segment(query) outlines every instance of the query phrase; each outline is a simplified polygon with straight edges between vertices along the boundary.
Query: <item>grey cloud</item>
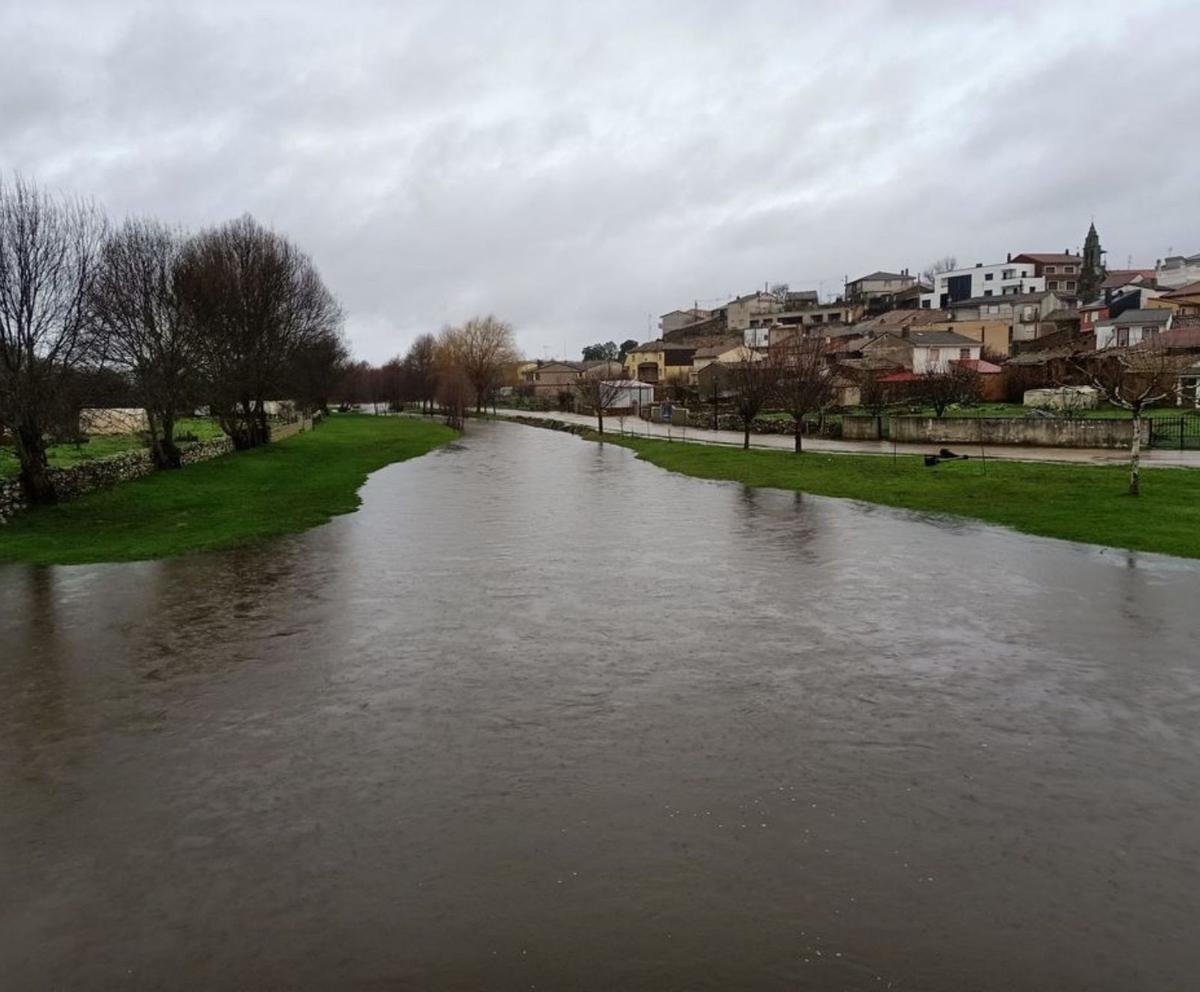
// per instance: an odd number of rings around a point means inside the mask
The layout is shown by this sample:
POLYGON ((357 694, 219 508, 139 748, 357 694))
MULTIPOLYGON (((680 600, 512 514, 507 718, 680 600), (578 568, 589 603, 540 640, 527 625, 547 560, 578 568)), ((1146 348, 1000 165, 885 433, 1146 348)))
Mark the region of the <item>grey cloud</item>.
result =
POLYGON ((1187 2, 970 4, 625 3, 253 4, 176 7, 100 1, 0 11, 0 31, 21 41, 0 67, 0 165, 97 197, 112 213, 149 212, 194 228, 249 211, 305 245, 345 305, 356 350, 374 361, 403 350, 416 334, 488 309, 507 317, 531 355, 653 333, 646 316, 776 280, 833 291, 846 274, 921 264, 948 252, 970 261, 1001 258, 1005 252, 1076 246, 1093 214, 1113 260, 1151 263, 1169 247, 1200 250, 1195 163, 1200 142, 1189 125, 1200 77, 1190 51, 1200 13, 1187 2))

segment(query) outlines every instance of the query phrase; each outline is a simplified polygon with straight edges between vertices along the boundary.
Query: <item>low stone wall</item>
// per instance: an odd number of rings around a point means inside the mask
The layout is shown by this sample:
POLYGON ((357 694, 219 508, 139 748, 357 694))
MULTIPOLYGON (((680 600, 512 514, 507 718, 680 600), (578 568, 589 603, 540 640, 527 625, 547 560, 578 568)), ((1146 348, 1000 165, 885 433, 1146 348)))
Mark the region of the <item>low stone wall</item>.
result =
MULTIPOLYGON (((792 436, 795 432, 794 422, 791 418, 769 419, 754 418, 751 423, 751 432, 755 434, 774 434, 792 436)), ((827 419, 818 433, 811 419, 806 419, 804 434, 828 437, 840 437, 838 420, 827 419)), ((743 418, 735 414, 720 414, 717 421, 717 430, 743 432, 743 418)), ((713 425, 711 412, 697 411, 689 411, 687 426, 695 428, 712 429, 713 425)))
MULTIPOLYGON (((1105 419, 1027 418, 936 418, 899 416, 890 418, 890 438, 896 442, 1013 445, 1052 447, 1120 449, 1129 447, 1132 440, 1132 422, 1128 420, 1105 419)), ((1144 420, 1141 425, 1142 443, 1148 443, 1150 424, 1144 420)))
MULTIPOLYGON (((149 451, 143 449, 126 452, 64 468, 52 468, 49 473, 53 481, 60 500, 68 500, 93 491, 152 474, 156 469, 149 451)), ((234 450, 230 438, 223 438, 180 445, 183 465, 188 465, 218 457, 234 450)), ((26 506, 19 479, 0 480, 0 523, 5 522, 26 506)))
POLYGON ((880 418, 873 416, 843 416, 841 423, 841 438, 852 440, 878 440, 880 436, 880 418))
POLYGON ((580 435, 584 435, 595 430, 595 426, 570 423, 552 419, 518 416, 505 416, 500 419, 535 427, 580 435))
POLYGON ((269 425, 270 441, 275 442, 292 436, 303 431, 312 429, 313 423, 312 418, 306 418, 286 423, 274 424, 269 425))

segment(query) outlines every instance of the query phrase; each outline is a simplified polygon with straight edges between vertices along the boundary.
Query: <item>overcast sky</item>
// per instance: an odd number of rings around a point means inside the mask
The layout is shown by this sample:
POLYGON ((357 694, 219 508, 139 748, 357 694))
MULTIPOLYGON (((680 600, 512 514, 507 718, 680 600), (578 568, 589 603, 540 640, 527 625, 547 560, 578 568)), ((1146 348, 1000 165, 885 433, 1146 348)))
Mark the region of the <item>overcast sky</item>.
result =
POLYGON ((1006 252, 1076 249, 1093 215, 1112 266, 1149 265, 1169 251, 1200 252, 1199 3, 1018 2, 779 3, 523 2, 140 4, 96 1, 71 4, 6 3, 0 9, 0 166, 100 200, 113 216, 146 212, 195 228, 248 212, 286 233, 310 253, 348 313, 348 333, 358 355, 377 362, 405 349, 416 334, 489 310, 511 321, 528 356, 576 355, 586 342, 655 337, 655 315, 692 302, 713 303, 771 280, 835 293, 843 279, 879 269, 917 268, 947 253, 966 263, 1002 260, 1006 252))

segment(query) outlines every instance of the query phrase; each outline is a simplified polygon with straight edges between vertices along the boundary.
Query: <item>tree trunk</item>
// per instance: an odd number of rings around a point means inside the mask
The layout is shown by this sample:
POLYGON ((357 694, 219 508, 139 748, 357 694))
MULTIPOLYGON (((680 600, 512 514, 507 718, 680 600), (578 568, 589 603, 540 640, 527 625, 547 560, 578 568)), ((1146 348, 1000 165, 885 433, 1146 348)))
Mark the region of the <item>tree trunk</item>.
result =
POLYGON ((181 467, 181 453, 174 439, 174 416, 170 413, 161 413, 157 416, 149 416, 151 428, 152 444, 152 456, 159 469, 172 469, 181 467))
POLYGON ((25 497, 30 504, 45 505, 57 503, 57 495, 53 482, 49 474, 45 446, 41 432, 36 426, 27 423, 19 426, 15 433, 16 451, 20 465, 20 480, 25 497))
POLYGON ((1141 432, 1140 427, 1141 421, 1140 412, 1135 410, 1132 416, 1132 433, 1130 457, 1130 468, 1129 495, 1138 496, 1140 489, 1140 448, 1141 444, 1140 437, 1141 432))
POLYGON ((750 420, 744 418, 744 437, 743 450, 749 450, 750 446, 750 435, 751 431, 750 424, 750 420))
POLYGON ((598 408, 597 410, 598 422, 598 431, 602 436, 604 433, 604 425, 603 410, 598 408))
POLYGON ((796 418, 794 426, 794 452, 799 454, 802 450, 802 418, 796 418))

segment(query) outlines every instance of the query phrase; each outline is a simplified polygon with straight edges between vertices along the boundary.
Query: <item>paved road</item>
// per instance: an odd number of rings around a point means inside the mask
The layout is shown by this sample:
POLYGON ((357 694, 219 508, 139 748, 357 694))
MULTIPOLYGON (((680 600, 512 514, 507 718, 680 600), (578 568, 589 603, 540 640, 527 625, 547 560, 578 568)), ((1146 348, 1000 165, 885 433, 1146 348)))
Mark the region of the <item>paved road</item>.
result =
MULTIPOLYGON (((950 445, 954 449, 974 456, 982 452, 989 458, 1014 461, 1098 464, 1125 464, 1129 457, 1125 451, 1104 449, 1076 449, 1012 446, 950 445)), ((624 434, 646 437, 658 437, 702 443, 741 446, 742 436, 739 432, 692 428, 655 424, 633 418, 624 418, 624 434)), ((940 445, 902 443, 894 445, 888 441, 857 441, 809 438, 804 439, 805 451, 889 455, 895 450, 903 454, 919 454, 936 451, 940 445)), ((1142 462, 1145 467, 1177 467, 1200 468, 1200 451, 1143 449, 1142 462)), ((522 416, 595 426, 595 417, 571 413, 501 409, 497 411, 499 416, 522 416)), ((751 436, 751 446, 755 448, 792 450, 792 436, 760 434, 751 436)), ((615 418, 606 418, 606 431, 620 432, 622 422, 615 418)))

